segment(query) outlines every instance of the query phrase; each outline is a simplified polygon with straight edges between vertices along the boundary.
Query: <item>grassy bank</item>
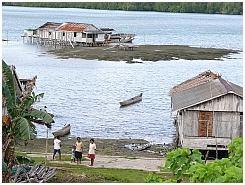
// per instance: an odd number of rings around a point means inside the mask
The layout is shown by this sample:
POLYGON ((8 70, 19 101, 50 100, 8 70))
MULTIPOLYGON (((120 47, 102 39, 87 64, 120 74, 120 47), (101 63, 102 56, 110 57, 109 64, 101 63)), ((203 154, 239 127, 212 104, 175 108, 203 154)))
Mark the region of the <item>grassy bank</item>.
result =
MULTIPOLYGON (((49 181, 54 183, 65 182, 84 182, 82 183, 95 182, 106 183, 113 182, 122 182, 126 183, 131 182, 135 182, 139 183, 144 182, 144 178, 146 178, 151 171, 132 169, 111 168, 101 167, 88 167, 89 160, 85 157, 88 149, 89 138, 81 138, 85 146, 82 165, 77 165, 74 163, 70 163, 71 151, 71 146, 76 142, 76 138, 61 137, 62 145, 62 162, 54 162, 47 159, 45 161, 45 155, 43 155, 46 151, 46 140, 48 144, 47 150, 48 156, 51 157, 53 150, 53 139, 41 139, 29 140, 27 147, 22 143, 16 146, 17 155, 22 155, 30 157, 34 159, 36 164, 43 162, 46 162, 47 166, 58 167, 58 174, 49 181), (42 157, 37 155, 42 153, 42 157)), ((97 154, 101 155, 112 156, 118 156, 118 158, 123 158, 132 161, 136 160, 140 157, 153 158, 157 159, 162 160, 163 156, 162 156, 157 152, 156 153, 144 151, 134 151, 129 149, 124 146, 127 144, 144 144, 149 143, 142 139, 104 139, 94 138, 98 149, 97 154)), ((167 179, 175 179, 171 173, 160 173, 159 175, 167 179)), ((159 145, 155 145, 150 149, 157 151, 162 149, 159 145)), ((154 173, 159 173, 157 172, 151 172, 154 173)))
MULTIPOLYGON (((64 163, 64 161, 70 161, 70 155, 68 155, 63 157, 63 162, 54 163, 48 160, 46 160, 46 165, 52 167, 58 167, 58 174, 49 180, 49 183, 67 183, 71 182, 78 183, 112 183, 110 182, 119 183, 117 182, 124 183, 140 183, 144 182, 144 178, 145 178, 151 173, 156 174, 165 179, 174 179, 174 177, 171 173, 167 172, 162 172, 160 173, 156 172, 152 172, 141 170, 129 169, 107 168, 93 168, 83 165, 76 165, 68 163, 64 163)), ((45 157, 30 157, 35 160, 35 164, 42 163, 40 162, 45 162, 45 157)), ((16 155, 26 156, 31 153, 20 152, 16 152, 16 155)), ((89 159, 83 158, 83 161, 89 159)), ((187 182, 187 178, 183 181, 187 182)), ((131 160, 135 160, 132 157, 131 160)))

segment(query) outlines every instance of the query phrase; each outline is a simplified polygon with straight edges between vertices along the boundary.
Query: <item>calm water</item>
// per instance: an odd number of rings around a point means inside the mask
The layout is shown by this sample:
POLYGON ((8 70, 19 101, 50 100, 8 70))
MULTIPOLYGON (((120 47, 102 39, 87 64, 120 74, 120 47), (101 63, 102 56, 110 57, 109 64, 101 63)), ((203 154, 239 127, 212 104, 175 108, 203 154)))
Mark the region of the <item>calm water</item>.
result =
MULTIPOLYGON (((218 61, 187 61, 183 60, 173 61, 145 62, 141 64, 135 64, 131 65, 124 62, 115 62, 75 59, 60 59, 52 55, 47 54, 47 48, 34 46, 22 41, 23 30, 27 28, 36 28, 47 22, 74 22, 91 23, 98 27, 106 27, 113 28, 118 32, 137 33, 134 44, 167 44, 236 49, 243 50, 242 33, 242 16, 216 15, 143 12, 132 12, 74 9, 58 9, 11 7, 2 7, 2 37, 11 41, 2 43, 2 58, 9 64, 15 64, 19 78, 31 78, 37 74, 37 83, 36 93, 45 92, 44 98, 34 106, 41 108, 46 104, 48 111, 54 114, 55 123, 49 131, 49 137, 53 137, 51 132, 59 129, 69 122, 72 126, 70 136, 92 137, 99 138, 141 138, 156 143, 167 143, 172 141, 175 131, 171 116, 169 90, 174 86, 207 70, 222 74, 224 78, 243 87, 242 53, 229 56, 231 58, 218 61), (143 98, 142 102, 123 108, 119 108, 119 102, 139 94, 143 91, 143 98)), ((38 137, 46 137, 45 126, 37 125, 38 137)))

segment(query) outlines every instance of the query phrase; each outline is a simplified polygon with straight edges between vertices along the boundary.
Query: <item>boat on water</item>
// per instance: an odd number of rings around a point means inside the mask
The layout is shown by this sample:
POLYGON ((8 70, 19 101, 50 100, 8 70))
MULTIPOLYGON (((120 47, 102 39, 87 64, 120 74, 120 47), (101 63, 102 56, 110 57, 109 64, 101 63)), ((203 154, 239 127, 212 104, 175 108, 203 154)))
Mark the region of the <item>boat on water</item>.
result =
POLYGON ((136 36, 135 34, 119 33, 115 34, 113 34, 106 36, 105 40, 110 43, 132 43, 132 40, 133 42, 135 36, 136 36))
POLYGON ((142 97, 143 93, 140 93, 140 95, 134 97, 124 101, 120 102, 119 102, 121 107, 124 106, 125 106, 138 102, 142 100, 142 97))
POLYGON ((70 133, 71 126, 69 125, 71 124, 69 124, 65 126, 61 129, 51 133, 55 136, 55 137, 60 136, 60 137, 66 135, 70 133))

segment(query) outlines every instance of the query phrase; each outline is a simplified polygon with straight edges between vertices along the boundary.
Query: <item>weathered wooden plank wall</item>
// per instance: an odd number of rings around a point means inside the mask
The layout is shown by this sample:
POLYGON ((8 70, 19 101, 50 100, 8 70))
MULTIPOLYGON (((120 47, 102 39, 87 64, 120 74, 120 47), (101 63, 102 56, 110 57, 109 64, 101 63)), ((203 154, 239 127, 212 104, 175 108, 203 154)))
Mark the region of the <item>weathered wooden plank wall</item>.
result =
POLYGON ((232 111, 243 112, 243 99, 240 97, 236 95, 232 94, 229 94, 206 102, 204 102, 195 106, 188 108, 188 110, 194 110, 211 111, 232 111))

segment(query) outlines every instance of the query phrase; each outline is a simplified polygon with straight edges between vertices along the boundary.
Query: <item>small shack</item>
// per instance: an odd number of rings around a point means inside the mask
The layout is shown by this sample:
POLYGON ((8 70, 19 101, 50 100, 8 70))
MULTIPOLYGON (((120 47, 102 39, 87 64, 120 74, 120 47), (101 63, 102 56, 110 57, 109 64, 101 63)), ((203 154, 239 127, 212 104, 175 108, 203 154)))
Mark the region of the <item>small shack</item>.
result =
POLYGON ((176 117, 174 122, 176 126, 177 143, 179 147, 209 151, 210 150, 227 150, 227 145, 235 138, 239 136, 242 137, 243 123, 243 88, 220 77, 222 76, 209 71, 205 71, 197 76, 186 81, 172 88, 169 93, 171 97, 171 108, 173 112, 176 112, 176 117))

